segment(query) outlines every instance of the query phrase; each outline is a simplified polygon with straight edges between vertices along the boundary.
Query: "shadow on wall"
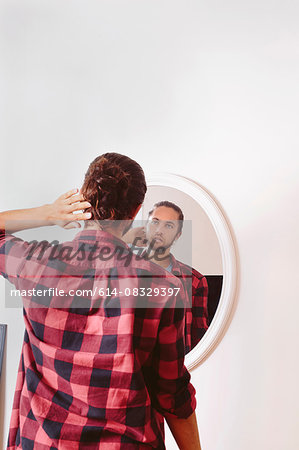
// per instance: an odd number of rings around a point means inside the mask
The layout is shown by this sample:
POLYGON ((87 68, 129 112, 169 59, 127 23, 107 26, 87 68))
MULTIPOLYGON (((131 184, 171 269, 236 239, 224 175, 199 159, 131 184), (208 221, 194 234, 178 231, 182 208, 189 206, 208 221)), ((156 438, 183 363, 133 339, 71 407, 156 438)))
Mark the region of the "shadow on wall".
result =
POLYGON ((221 275, 205 275, 208 285, 208 326, 210 326, 217 309, 221 295, 223 280, 223 276, 221 275))

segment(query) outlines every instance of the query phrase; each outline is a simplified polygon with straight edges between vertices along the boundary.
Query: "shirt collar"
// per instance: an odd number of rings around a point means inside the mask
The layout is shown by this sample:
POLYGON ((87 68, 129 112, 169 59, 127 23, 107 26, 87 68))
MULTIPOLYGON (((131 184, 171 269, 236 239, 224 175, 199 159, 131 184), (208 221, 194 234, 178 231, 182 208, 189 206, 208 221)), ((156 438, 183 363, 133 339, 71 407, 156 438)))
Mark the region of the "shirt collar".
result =
POLYGON ((175 275, 177 276, 182 274, 181 269, 179 264, 175 258, 172 253, 169 254, 170 258, 170 264, 172 264, 172 267, 171 272, 175 275))
POLYGON ((111 243, 115 245, 119 245, 129 250, 131 250, 130 249, 126 243, 121 239, 117 237, 111 233, 107 231, 94 229, 85 229, 83 230, 78 232, 75 236, 73 240, 85 241, 100 242, 107 243, 111 243))
MULTIPOLYGON (((182 274, 181 269, 179 264, 175 258, 172 253, 169 253, 170 258, 170 262, 169 265, 172 264, 171 273, 176 276, 181 276, 182 274)), ((146 251, 145 249, 141 254, 141 257, 146 251)), ((153 261, 154 263, 154 260, 150 260, 153 261)))

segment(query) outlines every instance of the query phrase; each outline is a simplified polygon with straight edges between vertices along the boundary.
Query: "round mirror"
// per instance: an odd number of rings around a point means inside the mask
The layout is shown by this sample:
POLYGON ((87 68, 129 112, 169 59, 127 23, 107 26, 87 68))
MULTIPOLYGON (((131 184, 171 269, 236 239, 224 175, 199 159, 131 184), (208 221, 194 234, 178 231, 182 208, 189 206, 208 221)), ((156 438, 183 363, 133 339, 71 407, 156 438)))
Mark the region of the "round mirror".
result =
MULTIPOLYGON (((194 287, 194 276, 202 279, 207 289, 201 292, 201 296, 205 292, 205 310, 200 313, 206 316, 206 329, 200 331, 198 342, 186 355, 185 363, 189 370, 197 365, 206 358, 219 341, 228 320, 233 303, 236 283, 236 257, 232 237, 227 223, 221 211, 209 193, 195 182, 185 177, 168 173, 155 173, 147 176, 147 184, 148 188, 144 202, 135 220, 138 226, 140 220, 145 224, 151 216, 158 223, 159 218, 155 218, 151 211, 158 209, 153 206, 162 202, 170 202, 181 210, 183 214, 183 226, 178 239, 173 240, 173 245, 170 246, 170 253, 180 265, 192 268, 192 287, 194 287)), ((168 218, 164 214, 163 219, 165 223, 168 218)), ((193 292, 192 288, 192 301, 194 301, 193 292)), ((170 223, 174 216, 169 218, 170 223)), ((164 208, 164 211, 170 211, 164 208)))

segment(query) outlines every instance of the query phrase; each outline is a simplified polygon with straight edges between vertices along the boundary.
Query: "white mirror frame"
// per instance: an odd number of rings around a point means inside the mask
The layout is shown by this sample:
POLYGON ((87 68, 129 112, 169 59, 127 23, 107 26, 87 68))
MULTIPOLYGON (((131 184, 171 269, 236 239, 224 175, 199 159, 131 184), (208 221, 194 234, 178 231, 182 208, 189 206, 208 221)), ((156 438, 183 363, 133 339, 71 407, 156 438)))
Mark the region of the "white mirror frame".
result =
POLYGON ((236 259, 236 253, 231 233, 228 225, 220 209, 208 192, 195 182, 183 176, 165 172, 155 172, 146 176, 147 186, 163 186, 177 189, 185 193, 195 200, 202 208, 210 219, 218 238, 222 257, 223 275, 223 282, 220 300, 216 312, 208 329, 196 347, 191 350, 185 357, 185 364, 189 371, 194 368, 206 358, 215 347, 219 341, 227 323, 233 306, 236 289, 237 268, 236 259))

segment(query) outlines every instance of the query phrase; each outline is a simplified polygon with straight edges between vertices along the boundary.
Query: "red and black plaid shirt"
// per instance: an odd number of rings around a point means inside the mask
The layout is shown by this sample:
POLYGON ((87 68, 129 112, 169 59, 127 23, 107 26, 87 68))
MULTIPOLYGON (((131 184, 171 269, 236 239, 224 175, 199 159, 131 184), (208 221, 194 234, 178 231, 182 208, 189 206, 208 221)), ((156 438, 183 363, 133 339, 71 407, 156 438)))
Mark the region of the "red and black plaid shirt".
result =
MULTIPOLYGON (((169 253, 171 270, 171 273, 179 278, 184 286, 186 295, 192 299, 192 303, 188 303, 185 312, 185 353, 187 353, 197 345, 207 330, 208 328, 208 284, 206 279, 202 274, 192 267, 181 262, 174 257, 172 253, 169 253)), ((146 253, 145 249, 141 254, 143 257, 146 253)))
POLYGON ((198 343, 208 329, 208 284, 206 278, 194 268, 179 261, 170 253, 170 263, 172 264, 171 273, 180 278, 187 291, 188 290, 191 276, 192 282, 192 306, 187 308, 185 315, 186 319, 185 330, 185 349, 186 353, 193 349, 198 343))
POLYGON ((94 244, 109 248, 112 255, 116 247, 123 247, 124 254, 131 253, 133 257, 128 267, 123 259, 113 257, 108 260, 79 258, 66 262, 63 258, 49 259, 53 246, 48 242, 41 259, 37 250, 33 252, 28 242, 0 230, 0 273, 22 292, 25 332, 19 366, 8 439, 8 449, 24 448, 42 450, 59 448, 67 450, 86 449, 111 449, 165 448, 159 415, 166 412, 186 419, 196 407, 195 390, 190 381, 190 375, 184 364, 184 319, 186 298, 179 279, 150 261, 136 261, 135 257, 124 242, 106 231, 85 229, 79 232, 73 240, 62 245, 72 249, 73 254, 78 254, 84 243, 88 255, 94 244), (116 296, 88 295, 83 299, 70 294, 59 298, 52 294, 41 297, 29 295, 30 289, 57 287, 67 293, 70 288, 84 290, 109 286, 112 292, 115 288, 116 296), (122 290, 132 288, 156 289, 180 288, 177 295, 147 297, 147 303, 141 308, 136 303, 141 297, 117 295, 122 290))

